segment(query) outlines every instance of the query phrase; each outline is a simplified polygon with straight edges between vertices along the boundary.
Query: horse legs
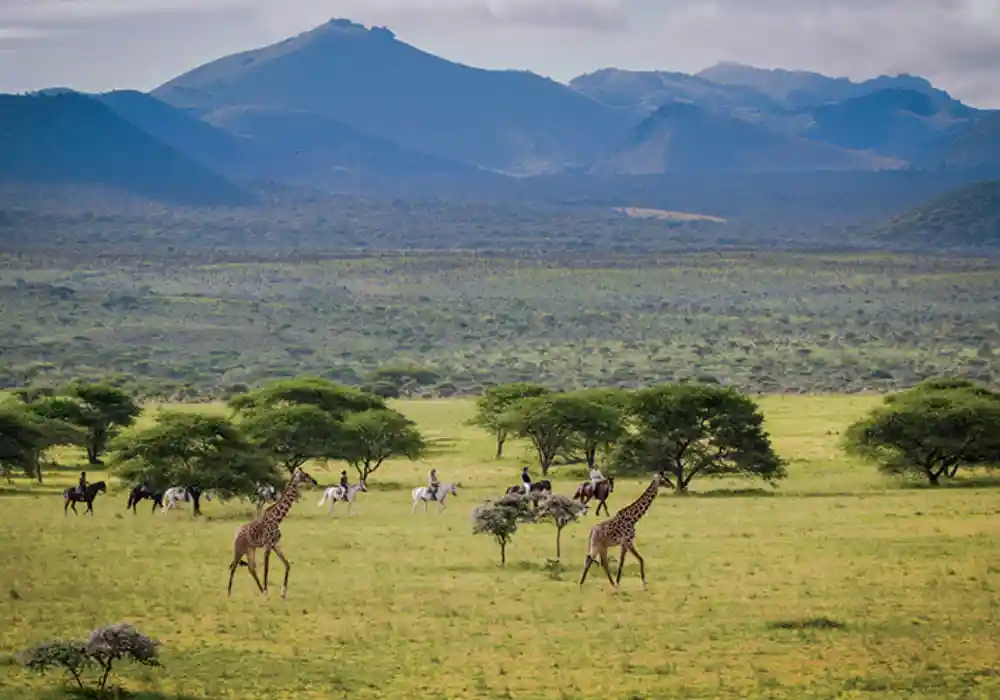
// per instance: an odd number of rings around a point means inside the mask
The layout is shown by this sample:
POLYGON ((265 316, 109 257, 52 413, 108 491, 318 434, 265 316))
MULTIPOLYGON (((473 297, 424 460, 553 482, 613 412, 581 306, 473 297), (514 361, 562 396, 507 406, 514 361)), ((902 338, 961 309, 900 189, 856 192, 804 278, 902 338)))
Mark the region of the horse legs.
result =
POLYGON ((87 500, 87 509, 84 514, 89 513, 94 516, 93 505, 93 500, 89 500, 88 502, 87 500))
POLYGON ((68 509, 71 502, 69 499, 65 499, 64 502, 64 516, 68 514, 68 509))
POLYGON ((285 571, 284 576, 281 596, 284 600, 286 596, 290 569, 290 564, 286 557, 283 554, 278 544, 274 544, 273 550, 277 557, 281 560, 285 567, 285 571))
POLYGON ((79 514, 75 506, 75 501, 70 500, 70 506, 74 513, 75 514, 79 514))

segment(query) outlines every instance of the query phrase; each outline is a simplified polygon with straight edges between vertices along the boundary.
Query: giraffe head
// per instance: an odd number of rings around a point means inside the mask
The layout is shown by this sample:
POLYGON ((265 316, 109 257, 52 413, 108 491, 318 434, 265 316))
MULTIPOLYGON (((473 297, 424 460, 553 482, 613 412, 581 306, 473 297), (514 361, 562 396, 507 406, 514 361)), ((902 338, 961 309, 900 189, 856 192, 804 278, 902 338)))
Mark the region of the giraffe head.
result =
POLYGON ((317 481, 310 475, 301 468, 296 468, 292 475, 290 482, 290 486, 297 486, 301 484, 318 485, 317 481))

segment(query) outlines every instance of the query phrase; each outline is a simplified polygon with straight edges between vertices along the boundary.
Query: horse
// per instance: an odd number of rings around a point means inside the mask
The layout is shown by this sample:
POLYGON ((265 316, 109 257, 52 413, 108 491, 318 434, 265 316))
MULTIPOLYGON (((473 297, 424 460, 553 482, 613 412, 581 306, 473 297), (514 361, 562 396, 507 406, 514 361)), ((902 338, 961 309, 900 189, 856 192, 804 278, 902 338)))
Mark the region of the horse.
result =
POLYGON ((457 488, 462 485, 459 483, 440 483, 437 488, 432 498, 429 487, 423 486, 412 489, 413 506, 412 511, 414 514, 420 501, 424 503, 425 513, 427 512, 428 502, 432 500, 438 502, 441 510, 445 510, 445 499, 449 493, 457 497, 457 488))
POLYGON ((366 482, 362 481, 357 484, 349 486, 345 495, 343 487, 339 485, 328 487, 325 491, 323 496, 317 505, 322 506, 328 499, 330 503, 329 511, 331 516, 333 515, 335 502, 339 500, 347 501, 348 516, 350 514, 352 505, 358 492, 369 492, 365 483, 366 482))
MULTIPOLYGON (((552 493, 552 486, 550 480, 544 479, 537 482, 533 482, 530 487, 530 494, 536 497, 543 493, 552 493)), ((506 490, 506 494, 524 493, 523 485, 518 484, 510 487, 506 490)))
POLYGON ((155 511, 158 505, 161 509, 163 506, 163 493, 149 490, 144 486, 140 485, 134 487, 129 494, 127 506, 127 510, 131 509, 135 515, 137 513, 136 508, 137 503, 146 498, 152 499, 153 503, 151 513, 155 511))
POLYGON ((590 481, 581 483, 574 494, 573 500, 577 500, 586 505, 591 499, 595 499, 599 501, 595 514, 599 516, 599 511, 603 507, 607 515, 610 515, 606 501, 614 489, 614 476, 611 476, 597 483, 595 488, 590 481))
MULTIPOLYGON (((165 513, 169 510, 177 507, 180 502, 190 502, 194 504, 195 515, 200 510, 199 506, 200 498, 203 493, 200 488, 194 487, 187 488, 180 486, 175 486, 167 489, 163 496, 162 512, 165 513)), ((212 497, 210 492, 203 492, 206 500, 211 501, 212 497)))
POLYGON ((259 484, 252 499, 255 504, 258 513, 262 510, 266 502, 276 500, 278 496, 279 492, 277 488, 270 484, 259 484))
POLYGON ((93 516, 93 502, 98 493, 106 493, 107 488, 105 481, 99 481, 87 485, 82 494, 77 486, 65 489, 63 493, 64 499, 64 515, 67 515, 67 509, 71 507, 75 514, 79 514, 75 507, 75 502, 84 502, 88 505, 85 514, 89 512, 93 516))

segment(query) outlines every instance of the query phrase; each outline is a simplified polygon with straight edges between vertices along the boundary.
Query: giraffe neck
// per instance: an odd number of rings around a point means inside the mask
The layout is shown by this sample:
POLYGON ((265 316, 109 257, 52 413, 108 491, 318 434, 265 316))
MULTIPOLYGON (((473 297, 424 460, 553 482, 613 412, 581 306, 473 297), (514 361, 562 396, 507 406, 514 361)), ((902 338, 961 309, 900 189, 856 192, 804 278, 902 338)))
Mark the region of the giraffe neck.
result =
POLYGON ((647 512, 658 492, 659 484, 658 479, 654 479, 640 496, 632 503, 621 510, 618 515, 637 521, 640 518, 647 512))
POLYGON ((266 510, 262 516, 262 520, 273 523, 280 523, 287 514, 298 497, 297 486, 295 483, 289 483, 282 492, 275 504, 266 510))

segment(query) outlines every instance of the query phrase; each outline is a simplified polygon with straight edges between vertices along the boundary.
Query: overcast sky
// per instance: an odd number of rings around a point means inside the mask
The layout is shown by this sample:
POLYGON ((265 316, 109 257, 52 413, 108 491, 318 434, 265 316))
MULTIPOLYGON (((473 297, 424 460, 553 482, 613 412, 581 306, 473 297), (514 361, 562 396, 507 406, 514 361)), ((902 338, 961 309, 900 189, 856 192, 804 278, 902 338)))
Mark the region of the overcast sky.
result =
POLYGON ((448 59, 483 67, 527 69, 562 81, 601 67, 695 71, 725 59, 761 66, 803 69, 860 79, 883 73, 906 72, 923 76, 970 104, 1000 109, 1000 0, 0 0, 0 92, 16 92, 61 85, 87 91, 121 88, 150 89, 184 71, 220 56, 277 41, 337 17, 390 27, 400 39, 448 59))

